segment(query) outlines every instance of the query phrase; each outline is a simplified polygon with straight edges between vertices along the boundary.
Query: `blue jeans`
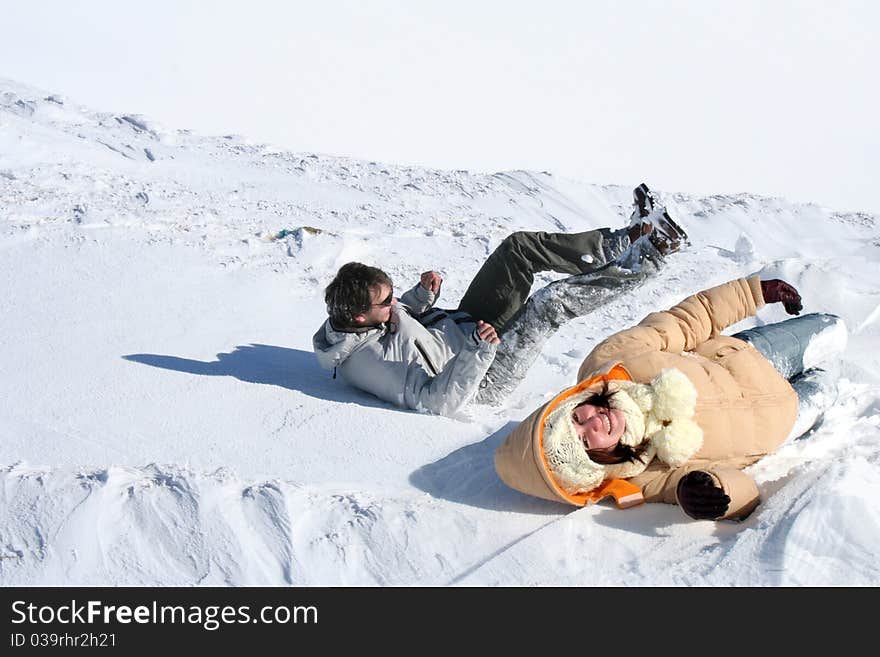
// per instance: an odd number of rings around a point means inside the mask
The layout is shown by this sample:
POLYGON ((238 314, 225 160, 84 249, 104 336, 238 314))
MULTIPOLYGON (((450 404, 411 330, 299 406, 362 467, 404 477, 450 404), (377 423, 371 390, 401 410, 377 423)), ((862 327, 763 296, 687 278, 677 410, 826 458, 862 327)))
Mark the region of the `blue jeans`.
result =
POLYGON ((836 315, 813 313, 779 322, 745 330, 732 336, 750 343, 772 363, 777 370, 787 379, 801 374, 814 364, 809 362, 805 368, 804 357, 812 339, 827 330, 842 324, 842 320, 836 315))
POLYGON ((843 322, 837 315, 814 313, 742 331, 732 336, 750 343, 788 380, 797 393, 799 403, 798 416, 790 437, 797 438, 821 422, 824 412, 836 400, 836 378, 833 358, 838 355, 846 342, 834 339, 825 340, 815 339, 825 332, 845 330, 843 322), (820 362, 824 367, 817 367, 820 362))

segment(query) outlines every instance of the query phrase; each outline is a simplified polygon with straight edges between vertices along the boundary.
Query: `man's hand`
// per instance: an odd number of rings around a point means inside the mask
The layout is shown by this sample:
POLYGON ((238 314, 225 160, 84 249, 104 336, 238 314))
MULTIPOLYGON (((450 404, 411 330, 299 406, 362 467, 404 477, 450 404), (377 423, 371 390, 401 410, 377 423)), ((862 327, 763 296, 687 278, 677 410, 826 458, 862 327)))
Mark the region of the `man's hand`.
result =
POLYGON ((766 303, 771 303, 782 302, 787 313, 793 315, 798 315, 803 308, 801 297, 795 288, 786 282, 778 279, 761 280, 762 292, 766 303))
POLYGON ((435 294, 438 292, 442 283, 442 277, 435 271, 428 271, 421 274, 420 283, 424 289, 435 294))
POLYGON ((716 486, 711 475, 703 471, 695 470, 684 476, 679 482, 677 490, 677 498, 682 509, 690 518, 713 520, 721 517, 727 512, 730 502, 730 497, 720 488, 716 486))
POLYGON ((475 331, 479 339, 490 344, 500 344, 500 339, 497 334, 496 330, 492 325, 478 319, 475 331))

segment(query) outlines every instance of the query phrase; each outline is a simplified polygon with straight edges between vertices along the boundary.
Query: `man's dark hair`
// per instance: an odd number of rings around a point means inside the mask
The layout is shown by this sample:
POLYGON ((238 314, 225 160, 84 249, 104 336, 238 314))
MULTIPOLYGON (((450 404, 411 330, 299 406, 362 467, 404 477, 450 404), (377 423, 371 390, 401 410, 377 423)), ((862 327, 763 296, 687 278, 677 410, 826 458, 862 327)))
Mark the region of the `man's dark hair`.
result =
POLYGON ((325 290, 325 300, 329 317, 333 326, 339 329, 347 329, 356 328, 354 321, 355 315, 367 312, 370 308, 372 303, 371 294, 372 289, 382 284, 393 285, 391 279, 382 270, 356 262, 349 262, 341 267, 334 278, 325 290))
MULTIPOLYGON (((628 462, 643 462, 642 457, 648 447, 647 440, 634 447, 618 442, 612 449, 604 448, 588 449, 587 454, 590 460, 601 465, 610 465, 628 462)), ((610 395, 607 380, 601 391, 591 396, 579 405, 588 404, 598 407, 610 408, 610 395)))

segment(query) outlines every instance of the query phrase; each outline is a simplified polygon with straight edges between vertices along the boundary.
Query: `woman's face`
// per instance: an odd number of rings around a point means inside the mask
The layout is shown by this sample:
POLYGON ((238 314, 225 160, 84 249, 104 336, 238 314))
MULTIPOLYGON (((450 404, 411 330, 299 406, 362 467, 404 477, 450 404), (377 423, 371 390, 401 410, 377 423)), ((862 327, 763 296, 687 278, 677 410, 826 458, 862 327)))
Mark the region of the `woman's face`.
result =
POLYGON ((578 435, 584 443, 586 449, 612 449, 616 446, 623 434, 626 426, 625 417, 621 411, 592 405, 585 402, 577 406, 572 413, 572 421, 578 435))

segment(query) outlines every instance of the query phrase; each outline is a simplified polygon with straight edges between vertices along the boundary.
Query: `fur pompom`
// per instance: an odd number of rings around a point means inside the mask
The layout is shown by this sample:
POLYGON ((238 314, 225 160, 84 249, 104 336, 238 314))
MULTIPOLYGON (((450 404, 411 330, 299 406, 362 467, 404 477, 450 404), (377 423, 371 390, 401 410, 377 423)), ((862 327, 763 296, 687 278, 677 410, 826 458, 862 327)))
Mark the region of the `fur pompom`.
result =
POLYGON ((685 374, 676 369, 669 368, 664 370, 653 379, 651 386, 653 397, 652 415, 661 420, 672 420, 678 418, 688 418, 693 417, 697 399, 697 392, 695 387, 685 374))
POLYGON ((703 431, 696 423, 688 419, 681 418, 673 421, 651 437, 652 442, 657 450, 657 456, 662 461, 672 467, 677 467, 682 465, 695 455, 702 445, 703 439, 703 431))
POLYGON ((626 391, 642 412, 646 414, 651 413, 654 402, 654 398, 651 386, 640 384, 632 384, 626 391))

